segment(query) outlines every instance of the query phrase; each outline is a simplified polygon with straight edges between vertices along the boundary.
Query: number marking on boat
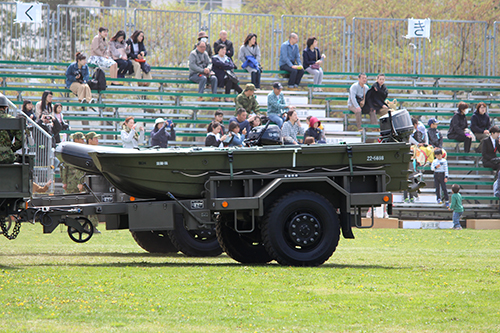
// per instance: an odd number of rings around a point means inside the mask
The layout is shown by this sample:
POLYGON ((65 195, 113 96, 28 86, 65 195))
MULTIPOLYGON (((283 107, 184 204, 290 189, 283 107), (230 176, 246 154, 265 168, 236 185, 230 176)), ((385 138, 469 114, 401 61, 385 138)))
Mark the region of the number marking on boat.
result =
POLYGON ((369 155, 368 157, 367 155, 367 161, 383 161, 384 159, 384 155, 377 156, 373 156, 369 155))
POLYGON ((158 166, 164 165, 168 165, 168 161, 157 161, 156 164, 158 166))

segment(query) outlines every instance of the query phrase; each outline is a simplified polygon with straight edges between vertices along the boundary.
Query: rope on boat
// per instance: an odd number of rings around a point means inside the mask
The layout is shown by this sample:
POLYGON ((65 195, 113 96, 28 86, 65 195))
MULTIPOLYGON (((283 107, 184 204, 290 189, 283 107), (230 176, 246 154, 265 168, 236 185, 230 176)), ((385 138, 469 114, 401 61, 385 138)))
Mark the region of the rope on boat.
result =
POLYGON ((181 171, 177 171, 182 175, 188 177, 195 178, 204 176, 208 174, 209 174, 209 172, 205 172, 197 175, 192 175, 185 173, 181 171))
POLYGON ((286 169, 286 171, 296 173, 305 173, 310 172, 314 170, 315 170, 315 168, 311 168, 307 170, 296 170, 286 169))
POLYGON ((257 171, 255 170, 251 170, 251 172, 252 172, 259 175, 270 175, 275 173, 281 170, 277 169, 276 170, 269 172, 266 173, 257 171))
POLYGON ((348 168, 347 166, 337 169, 335 169, 335 170, 322 167, 321 169, 325 171, 332 172, 337 172, 342 171, 348 168))
POLYGON ((355 167, 361 169, 366 170, 378 170, 383 168, 387 165, 380 165, 382 166, 374 167, 369 167, 357 166, 355 167))

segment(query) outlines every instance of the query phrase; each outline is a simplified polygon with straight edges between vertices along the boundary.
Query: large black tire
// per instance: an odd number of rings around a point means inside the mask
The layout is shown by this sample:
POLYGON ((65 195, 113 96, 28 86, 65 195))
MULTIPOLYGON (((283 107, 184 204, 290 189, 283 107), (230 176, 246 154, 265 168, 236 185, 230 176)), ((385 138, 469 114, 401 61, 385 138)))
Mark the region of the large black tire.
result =
POLYGON ((267 213, 262 224, 262 237, 267 252, 282 265, 293 266, 318 266, 328 260, 337 247, 340 235, 340 226, 335 209, 325 197, 315 192, 302 190, 292 192, 280 198, 267 213))
POLYGON ((132 236, 138 245, 142 248, 148 252, 153 253, 160 253, 164 254, 171 253, 176 253, 179 251, 172 243, 168 236, 167 231, 131 231, 132 236))
POLYGON ((254 231, 255 232, 250 234, 237 232, 230 225, 234 223, 222 218, 216 225, 216 232, 219 243, 226 254, 238 262, 245 264, 261 264, 270 262, 273 258, 268 254, 261 239, 260 230, 258 229, 254 231))
POLYGON ((219 255, 223 252, 217 240, 215 229, 191 230, 187 230, 185 227, 182 214, 176 214, 174 225, 174 230, 168 231, 168 235, 174 246, 187 256, 194 257, 214 257, 219 255))

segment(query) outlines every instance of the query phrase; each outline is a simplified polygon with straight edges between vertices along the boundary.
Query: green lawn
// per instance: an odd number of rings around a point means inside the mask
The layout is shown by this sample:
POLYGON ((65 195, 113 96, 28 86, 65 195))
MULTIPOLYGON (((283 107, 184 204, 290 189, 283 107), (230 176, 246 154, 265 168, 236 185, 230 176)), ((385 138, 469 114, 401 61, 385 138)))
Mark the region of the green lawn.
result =
POLYGON ((341 240, 337 251, 326 264, 315 268, 282 267, 274 263, 260 266, 241 265, 224 255, 216 258, 187 258, 180 254, 166 257, 148 254, 136 245, 128 231, 104 231, 85 244, 76 244, 69 239, 64 229, 58 229, 51 235, 43 235, 40 225, 23 224, 20 236, 13 242, 0 238, 0 332, 500 332, 500 230, 385 230, 381 229, 355 230, 356 240, 341 240))

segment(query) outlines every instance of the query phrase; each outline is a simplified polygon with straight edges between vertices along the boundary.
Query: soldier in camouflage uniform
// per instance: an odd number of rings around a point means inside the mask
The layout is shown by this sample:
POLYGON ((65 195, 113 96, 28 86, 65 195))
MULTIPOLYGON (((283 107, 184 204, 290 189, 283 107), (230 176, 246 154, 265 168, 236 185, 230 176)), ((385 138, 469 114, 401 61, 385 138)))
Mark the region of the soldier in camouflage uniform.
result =
MULTIPOLYGON (((9 164, 14 163, 15 157, 14 152, 21 148, 22 148, 22 139, 23 134, 21 130, 0 130, 0 164, 9 164)), ((8 107, 9 106, 7 98, 4 96, 0 96, 0 118, 15 118, 7 113, 8 107)))
POLYGON ((235 99, 236 111, 240 108, 244 108, 249 115, 256 114, 260 114, 260 108, 258 103, 254 94, 256 87, 252 84, 247 84, 244 91, 239 94, 235 99))
MULTIPOLYGON (((84 175, 84 172, 65 164, 60 168, 61 172, 61 177, 65 193, 79 193, 83 188, 81 184, 81 180, 84 175)), ((76 143, 85 143, 84 138, 84 134, 81 132, 76 132, 69 137, 76 143)))
POLYGON ((95 133, 97 132, 90 132, 85 135, 86 143, 89 145, 98 145, 99 143, 99 139, 101 136, 102 135, 95 133))

